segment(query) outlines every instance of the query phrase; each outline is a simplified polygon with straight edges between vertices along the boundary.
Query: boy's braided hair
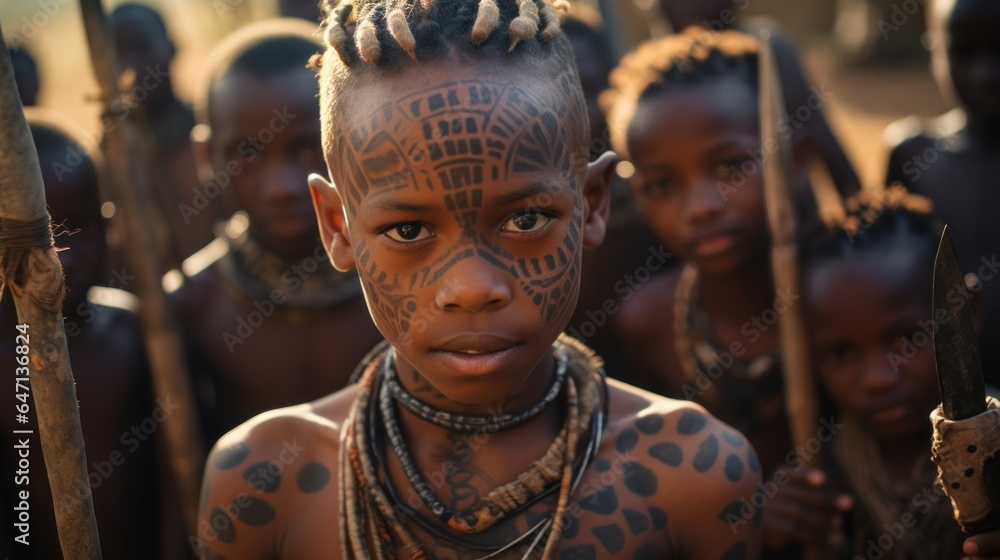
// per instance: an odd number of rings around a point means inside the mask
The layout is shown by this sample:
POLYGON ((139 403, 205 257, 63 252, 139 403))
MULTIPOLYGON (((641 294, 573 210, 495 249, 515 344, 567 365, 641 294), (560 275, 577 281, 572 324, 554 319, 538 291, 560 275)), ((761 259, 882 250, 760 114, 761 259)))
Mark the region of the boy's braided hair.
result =
POLYGON ((610 87, 601 97, 601 105, 608 117, 614 148, 619 154, 627 155, 626 132, 640 102, 650 96, 684 86, 702 83, 707 79, 733 75, 744 79, 756 94, 758 81, 757 60, 759 41, 754 37, 735 31, 716 32, 693 25, 678 34, 647 42, 625 56, 610 77, 610 87))
POLYGON ((815 224, 802 233, 799 245, 800 260, 805 268, 825 262, 870 250, 906 236, 924 243, 931 255, 935 252, 941 234, 941 225, 933 213, 933 203, 927 198, 907 191, 902 185, 894 184, 887 188, 865 189, 848 198, 844 203, 844 216, 837 222, 829 225, 815 224))
POLYGON ((561 29, 560 18, 568 9, 568 2, 560 0, 323 0, 322 6, 324 15, 321 29, 327 48, 326 52, 312 58, 312 67, 320 73, 322 117, 325 143, 330 141, 333 114, 350 114, 349 108, 342 107, 339 93, 346 82, 374 69, 397 69, 406 65, 458 56, 461 65, 470 60, 506 62, 524 64, 524 70, 552 71, 555 67, 575 68, 575 56, 571 45, 561 29))
POLYGON ((447 41, 456 45, 463 36, 472 46, 481 47, 490 43, 503 44, 508 52, 514 50, 520 43, 535 40, 550 42, 560 34, 560 13, 565 11, 567 3, 547 0, 479 0, 475 2, 452 0, 323 0, 325 40, 345 65, 351 66, 359 59, 370 65, 391 64, 403 53, 416 61, 424 51, 431 52, 447 41), (505 26, 509 33, 496 33, 505 26))

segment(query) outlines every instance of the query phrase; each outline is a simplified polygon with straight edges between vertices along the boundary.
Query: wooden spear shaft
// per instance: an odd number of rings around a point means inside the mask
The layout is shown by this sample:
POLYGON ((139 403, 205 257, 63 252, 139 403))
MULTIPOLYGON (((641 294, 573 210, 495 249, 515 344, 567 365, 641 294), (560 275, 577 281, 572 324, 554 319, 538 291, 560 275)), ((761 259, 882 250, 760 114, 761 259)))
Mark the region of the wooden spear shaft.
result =
MULTIPOLYGON (((769 40, 761 43, 759 59, 761 146, 769 155, 764 162, 764 182, 765 200, 772 239, 772 270, 775 289, 797 295, 801 295, 793 180, 791 140, 781 133, 777 125, 785 111, 782 88, 772 47, 769 40)), ((785 384, 785 401, 793 445, 804 447, 816 436, 819 425, 819 408, 809 351, 810 346, 804 307, 794 304, 779 317, 780 340, 785 384)), ((808 547, 804 552, 804 559, 814 560, 822 557, 821 550, 808 547)), ((820 467, 821 459, 818 453, 805 462, 811 467, 820 467)))
POLYGON ((169 234, 153 216, 152 196, 153 174, 149 159, 150 139, 143 126, 140 110, 132 110, 124 120, 111 112, 114 104, 122 95, 119 86, 121 67, 101 0, 81 0, 81 8, 94 71, 100 88, 105 132, 102 146, 108 165, 108 195, 115 204, 117 225, 123 233, 125 261, 136 278, 136 292, 141 302, 141 320, 156 393, 161 404, 170 403, 179 407, 163 425, 173 477, 178 487, 179 502, 188 535, 197 535, 197 508, 201 470, 204 459, 204 449, 197 428, 197 414, 184 358, 184 350, 175 319, 162 288, 163 267, 157 253, 163 239, 169 234))
MULTIPOLYGON (((60 545, 65 558, 93 560, 102 558, 90 486, 76 394, 62 318, 64 274, 53 244, 49 222, 48 247, 5 248, 7 255, 0 264, 0 274, 6 281, 16 308, 23 338, 19 342, 28 348, 29 385, 33 398, 41 445, 51 491, 60 545)), ((49 221, 38 158, 16 89, 10 58, 5 49, 0 55, 0 220, 22 222, 49 221)), ((30 438, 30 434, 15 433, 15 439, 30 438)), ((32 454, 29 446, 27 460, 31 460, 32 454)), ((12 337, 19 333, 3 333, 12 337)), ((4 37, 0 29, 0 44, 4 37)))

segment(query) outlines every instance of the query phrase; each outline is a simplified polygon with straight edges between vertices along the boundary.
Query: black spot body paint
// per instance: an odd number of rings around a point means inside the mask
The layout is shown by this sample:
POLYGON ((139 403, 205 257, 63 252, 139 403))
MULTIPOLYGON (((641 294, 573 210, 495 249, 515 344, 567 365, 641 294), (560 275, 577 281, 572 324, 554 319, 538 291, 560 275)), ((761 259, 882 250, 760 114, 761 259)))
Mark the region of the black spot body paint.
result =
POLYGON ((651 544, 647 543, 636 549, 632 556, 633 560, 657 560, 657 555, 655 547, 651 544))
POLYGON ((742 519, 741 514, 741 509, 743 505, 741 501, 735 501, 725 506, 720 512, 717 517, 722 521, 728 524, 734 519, 742 519))
POLYGON ((625 508, 623 512, 630 531, 633 535, 637 535, 649 528, 651 522, 645 514, 631 509, 625 508))
POLYGON ((650 456, 669 466, 678 467, 683 461, 683 450, 676 444, 668 442, 661 442, 650 447, 649 452, 650 456))
POLYGON ((327 486, 331 477, 331 473, 327 467, 317 462, 310 462, 303 466, 296 476, 296 481, 300 490, 305 493, 315 493, 320 491, 327 486))
POLYGON ((559 556, 559 560, 597 560, 597 555, 595 545, 585 544, 583 545, 577 545, 564 550, 559 556))
POLYGON ((228 544, 232 544, 236 539, 236 529, 233 520, 220 508, 215 508, 210 513, 208 517, 209 524, 221 542, 228 544))
POLYGON ((614 554, 621 551, 625 544, 625 535, 621 528, 615 523, 610 525, 602 526, 592 529, 592 533, 609 553, 614 554))
POLYGON ((659 531, 663 531, 667 523, 667 518, 666 514, 662 509, 655 507, 650 507, 649 510, 650 519, 652 523, 654 530, 659 531))
POLYGON ((654 495, 658 488, 658 478, 654 472, 637 462, 630 462, 625 465, 624 470, 624 485, 632 492, 640 496, 647 497, 654 495))
POLYGON ((598 472, 605 472, 611 470, 611 464, 609 460, 605 458, 601 458, 594 462, 594 469, 598 472))
POLYGON ((745 439, 740 435, 734 432, 726 430, 722 434, 722 436, 725 441, 731 445, 738 447, 743 445, 745 439))
POLYGON ((655 414, 650 414, 636 420, 635 425, 638 430, 644 434, 649 435, 655 435, 661 432, 664 426, 665 422, 662 416, 655 414))
POLYGON ((266 502, 257 498, 249 497, 247 505, 239 507, 237 518, 244 523, 251 526, 262 526, 267 524, 274 520, 276 513, 274 509, 266 502))
POLYGON ((274 493, 280 488, 283 466, 277 462, 260 462, 252 465, 245 470, 243 474, 244 479, 253 487, 260 492, 269 493, 274 493))
POLYGON ((584 509, 602 515, 609 515, 618 510, 618 500, 616 491, 613 485, 602 488, 589 497, 585 498, 579 502, 580 506, 584 509))
POLYGON ((565 525, 563 531, 563 537, 566 539, 572 539, 576 537, 579 532, 580 526, 576 514, 567 516, 565 525))
POLYGON ((698 433, 705 427, 707 420, 706 416, 702 413, 697 411, 690 410, 684 412, 679 420, 677 430, 680 435, 693 435, 698 433))
POLYGON ((637 432, 630 428, 625 428, 619 435, 616 441, 616 449, 622 453, 626 453, 634 449, 638 442, 639 436, 637 432))
POLYGON ((731 454, 727 456, 725 463, 725 474, 728 479, 733 482, 738 482, 742 479, 744 471, 744 466, 742 460, 734 454, 731 454))
POLYGON ((239 466, 242 462, 246 460, 249 455, 250 450, 244 443, 240 443, 220 450, 215 454, 213 465, 221 470, 229 470, 239 466))
POLYGON ((693 459, 693 465, 696 471, 702 473, 706 472, 712 468, 715 464, 718 456, 719 448, 718 438, 714 434, 708 436, 700 445, 693 459))

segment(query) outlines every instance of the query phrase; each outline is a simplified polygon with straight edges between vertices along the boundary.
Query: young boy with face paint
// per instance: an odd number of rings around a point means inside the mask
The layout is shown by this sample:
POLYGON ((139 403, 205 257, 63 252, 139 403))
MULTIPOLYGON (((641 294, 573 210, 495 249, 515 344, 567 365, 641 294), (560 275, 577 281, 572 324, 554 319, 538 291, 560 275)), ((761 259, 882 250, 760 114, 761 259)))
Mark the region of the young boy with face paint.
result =
POLYGON ((313 25, 301 20, 286 19, 256 23, 225 39, 209 59, 199 104, 199 125, 195 132, 195 152, 204 185, 217 191, 233 216, 219 239, 187 262, 193 275, 174 296, 187 339, 193 373, 212 389, 206 410, 209 438, 213 439, 262 411, 315 399, 344 387, 358 360, 381 338, 368 315, 356 274, 334 271, 321 242, 306 178, 324 169, 316 79, 307 66, 310 57, 322 50, 313 25))
POLYGON ((587 114, 570 47, 551 5, 542 1, 439 1, 330 3, 325 28, 329 48, 320 60, 324 140, 331 181, 317 175, 309 180, 324 242, 337 268, 358 270, 373 319, 388 341, 360 364, 358 384, 316 402, 262 415, 221 438, 209 458, 197 545, 203 557, 264 558, 753 558, 759 545, 758 529, 752 525, 733 532, 718 515, 755 491, 759 469, 751 445, 693 404, 671 401, 604 378, 598 357, 560 334, 574 310, 580 278, 581 249, 600 244, 608 214, 608 183, 616 158, 609 153, 588 165, 587 114), (261 465, 278 473, 267 481, 254 476, 261 465))
POLYGON ((964 272, 977 275, 976 289, 982 291, 983 321, 980 330, 980 349, 987 381, 995 385, 1000 384, 1000 346, 994 343, 1000 335, 1000 283, 994 280, 1000 270, 996 249, 1000 244, 1000 230, 991 210, 1000 204, 1000 194, 995 187, 996 162, 1000 156, 1000 42, 995 31, 1000 23, 1000 4, 986 0, 936 0, 928 6, 929 28, 934 40, 932 58, 934 75, 942 90, 958 107, 935 119, 908 118, 887 127, 885 137, 892 148, 887 181, 902 183, 910 190, 928 197, 934 202, 936 213, 953 228, 953 238, 964 272))

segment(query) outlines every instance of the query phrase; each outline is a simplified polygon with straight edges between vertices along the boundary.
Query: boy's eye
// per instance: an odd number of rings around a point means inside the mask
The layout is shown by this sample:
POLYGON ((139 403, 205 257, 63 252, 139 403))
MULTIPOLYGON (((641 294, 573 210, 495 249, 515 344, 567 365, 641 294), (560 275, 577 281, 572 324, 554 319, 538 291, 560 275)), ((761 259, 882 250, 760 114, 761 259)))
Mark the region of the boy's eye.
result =
POLYGON ((673 180, 663 179, 661 180, 653 181, 646 184, 643 188, 644 193, 651 198, 656 198, 668 195, 675 190, 676 184, 673 180))
POLYGON ((720 180, 728 180, 742 173, 742 166, 747 160, 744 158, 736 158, 725 161, 716 168, 716 178, 720 180))
POLYGON ((517 233, 530 233, 541 230, 550 222, 551 217, 534 210, 526 210, 514 214, 502 227, 502 231, 511 231, 517 233))
POLYGON ((402 243, 413 243, 425 240, 431 237, 431 235, 427 228, 418 223, 407 223, 394 226, 382 232, 387 237, 395 241, 402 243))
POLYGON ((828 368, 840 368, 848 365, 854 360, 854 352, 852 348, 845 344, 840 344, 829 348, 822 353, 821 364, 828 368))

